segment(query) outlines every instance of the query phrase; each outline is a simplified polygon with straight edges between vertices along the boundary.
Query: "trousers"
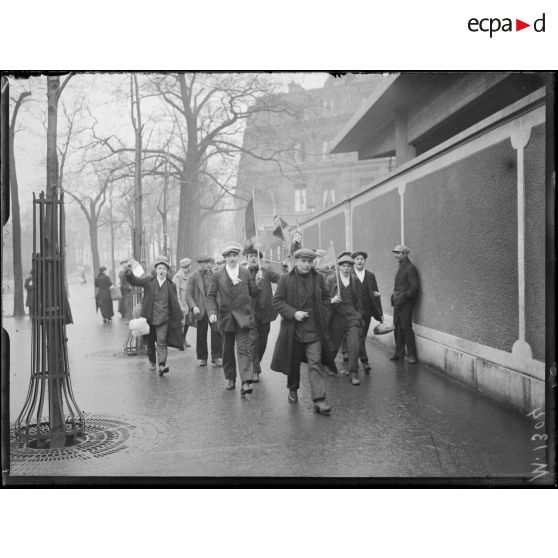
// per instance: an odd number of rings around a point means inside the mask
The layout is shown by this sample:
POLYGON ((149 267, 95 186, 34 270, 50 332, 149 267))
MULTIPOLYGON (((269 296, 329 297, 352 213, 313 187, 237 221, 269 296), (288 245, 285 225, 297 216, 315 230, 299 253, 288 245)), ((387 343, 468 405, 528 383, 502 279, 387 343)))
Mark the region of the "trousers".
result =
POLYGON ((150 362, 153 363, 159 362, 159 366, 166 363, 168 351, 167 342, 168 322, 166 322, 158 325, 150 324, 150 331, 148 335, 148 357, 150 362))
POLYGON ((251 335, 250 330, 244 330, 240 329, 232 332, 222 332, 223 344, 223 369, 226 380, 236 380, 237 372, 237 359, 238 361, 238 372, 242 383, 253 381, 252 350, 251 335), (236 357, 235 354, 235 343, 236 345, 236 357))
POLYGON ((308 364, 308 374, 311 392, 312 401, 324 400, 326 396, 326 375, 321 364, 321 341, 319 340, 308 343, 304 343, 294 339, 292 348, 290 373, 287 378, 287 386, 289 390, 294 391, 298 390, 300 386, 300 366, 303 356, 305 356, 308 364))
POLYGON ((396 347, 395 348, 395 354, 402 358, 405 353, 405 346, 406 346, 409 357, 416 357, 416 348, 414 332, 412 328, 412 320, 413 304, 407 303, 398 308, 394 308, 393 324, 395 329, 394 334, 396 347))
POLYGON ((256 327, 250 329, 252 349, 252 357, 254 372, 261 375, 261 364, 260 364, 266 349, 270 328, 270 323, 257 323, 256 327))
POLYGON ((332 317, 330 328, 331 352, 335 358, 341 345, 345 338, 346 350, 348 354, 348 371, 351 376, 358 376, 358 361, 361 344, 361 328, 357 325, 348 321, 346 317, 337 314, 332 317))
POLYGON ((197 360, 208 360, 208 348, 207 343, 208 327, 211 331, 211 361, 222 357, 223 348, 222 345, 222 337, 220 332, 214 326, 209 324, 207 314, 197 322, 196 347, 197 360))
POLYGON ((366 340, 371 320, 372 315, 366 315, 366 314, 362 316, 364 321, 364 326, 361 331, 359 356, 362 363, 367 365, 368 361, 368 357, 366 349, 366 340))

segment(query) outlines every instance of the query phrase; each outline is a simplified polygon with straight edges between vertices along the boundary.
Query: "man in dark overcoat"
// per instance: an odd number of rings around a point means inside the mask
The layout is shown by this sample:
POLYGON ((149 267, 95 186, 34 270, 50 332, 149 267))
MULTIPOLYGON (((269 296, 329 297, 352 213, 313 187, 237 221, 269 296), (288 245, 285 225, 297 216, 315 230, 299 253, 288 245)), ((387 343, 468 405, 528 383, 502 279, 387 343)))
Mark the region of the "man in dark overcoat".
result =
POLYGON ((208 329, 211 329, 211 357, 212 363, 216 366, 222 366, 222 337, 216 326, 209 323, 206 305, 206 300, 212 280, 213 274, 213 260, 208 254, 202 254, 196 257, 199 268, 188 277, 186 285, 186 301, 190 310, 191 314, 190 324, 197 329, 196 338, 196 353, 199 366, 206 366, 208 357, 208 348, 207 343, 208 329))
POLYGON ((239 256, 242 249, 238 243, 229 243, 224 249, 222 254, 226 263, 224 268, 214 274, 206 301, 206 305, 209 322, 213 324, 218 324, 223 340, 223 367, 226 380, 226 389, 234 389, 237 375, 236 364, 238 358, 238 371, 242 382, 241 391, 241 397, 252 392, 253 371, 250 330, 255 327, 252 299, 259 295, 261 291, 258 285, 261 280, 261 271, 256 276, 255 282, 249 271, 239 264, 239 256), (237 352, 237 359, 235 355, 235 343, 237 352))
POLYGON ((166 363, 168 352, 168 347, 173 347, 183 351, 182 323, 183 315, 176 293, 176 286, 168 276, 170 265, 167 256, 158 256, 155 261, 155 275, 147 275, 139 278, 134 275, 130 264, 126 272, 126 278, 129 284, 144 288, 144 295, 141 316, 147 319, 150 329, 148 336, 148 356, 150 364, 150 369, 155 370, 157 359, 159 363, 159 376, 169 372, 169 368, 166 363))
POLYGON ((126 272, 129 260, 122 260, 120 263, 122 267, 119 273, 119 279, 121 294, 121 298, 118 304, 118 309, 123 319, 130 320, 132 316, 132 289, 126 278, 126 272))
POLYGON ((371 369, 366 349, 366 340, 372 316, 378 322, 383 322, 383 312, 381 303, 380 294, 375 275, 373 272, 365 268, 366 262, 368 258, 368 253, 362 249, 354 252, 351 256, 355 262, 354 267, 354 273, 357 280, 356 282, 359 287, 362 301, 362 316, 364 323, 361 333, 360 348, 360 359, 367 375, 371 369))
POLYGON ((348 372, 353 385, 359 385, 360 381, 358 377, 358 360, 360 349, 360 341, 363 322, 362 315, 362 302, 360 289, 357 283, 357 278, 352 274, 354 261, 350 255, 346 254, 338 258, 337 263, 339 272, 329 277, 326 281, 326 285, 332 297, 333 309, 329 325, 329 330, 331 342, 331 352, 335 358, 343 341, 348 360, 348 372))
MULTIPOLYGON (((260 285, 262 290, 259 295, 253 299, 256 327, 251 329, 252 339, 253 381, 258 383, 261 372, 261 361, 265 352, 270 329, 270 323, 276 319, 278 314, 272 305, 272 283, 277 283, 281 275, 267 266, 261 266, 262 273, 260 285)), ((243 253, 247 259, 249 272, 255 281, 260 269, 258 262, 258 254, 260 263, 264 256, 253 245, 246 247, 243 253)))
POLYGON ((420 290, 420 282, 417 269, 408 257, 409 249, 404 245, 398 245, 392 251, 398 264, 398 269, 395 278, 394 291, 391 297, 391 302, 394 309, 393 319, 395 342, 395 352, 389 359, 398 360, 404 357, 406 345, 410 364, 415 364, 417 361, 415 337, 412 327, 412 316, 415 302, 420 290))
POLYGON ((308 370, 311 393, 315 411, 322 414, 330 414, 331 408, 326 402, 326 374, 321 365, 325 365, 336 372, 337 368, 329 347, 327 328, 331 299, 322 276, 313 269, 313 261, 317 255, 312 251, 302 248, 293 253, 295 265, 291 271, 280 278, 272 304, 282 317, 279 334, 272 358, 271 369, 287 375, 288 401, 295 404, 298 400, 298 391, 300 383, 300 365, 303 361, 308 363, 308 370))

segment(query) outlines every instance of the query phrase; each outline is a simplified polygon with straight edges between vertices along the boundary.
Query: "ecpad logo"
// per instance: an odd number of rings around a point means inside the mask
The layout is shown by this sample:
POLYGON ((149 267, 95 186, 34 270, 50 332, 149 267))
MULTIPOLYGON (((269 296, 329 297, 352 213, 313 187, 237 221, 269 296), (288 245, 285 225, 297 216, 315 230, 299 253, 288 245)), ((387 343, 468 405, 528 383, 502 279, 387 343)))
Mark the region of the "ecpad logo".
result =
MULTIPOLYGON (((488 32, 491 39, 493 34, 500 31, 505 32, 510 32, 514 31, 511 18, 480 18, 482 19, 472 18, 468 20, 468 29, 472 32, 488 32)), ((533 28, 535 32, 545 32, 545 13, 543 13, 541 17, 535 20, 533 24, 533 28)), ((515 21, 515 31, 519 31, 531 26, 532 25, 516 18, 515 21)))

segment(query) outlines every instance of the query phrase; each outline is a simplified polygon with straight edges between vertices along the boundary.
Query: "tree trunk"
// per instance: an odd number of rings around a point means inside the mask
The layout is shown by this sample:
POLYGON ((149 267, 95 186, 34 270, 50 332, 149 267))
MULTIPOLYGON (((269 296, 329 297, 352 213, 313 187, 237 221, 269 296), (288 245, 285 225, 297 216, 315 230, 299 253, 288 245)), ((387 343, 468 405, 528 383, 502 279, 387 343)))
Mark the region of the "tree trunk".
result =
POLYGON ((176 255, 176 260, 177 266, 180 259, 187 257, 194 259, 200 248, 199 243, 201 219, 200 213, 197 207, 196 199, 198 182, 198 177, 196 172, 191 172, 185 171, 182 176, 181 180, 180 201, 178 224, 176 255))
POLYGON ((15 122, 15 116, 11 128, 10 126, 9 138, 10 182, 12 227, 13 266, 14 280, 14 316, 21 316, 25 315, 23 291, 23 277, 22 264, 21 241, 21 228, 19 199, 14 147, 15 132, 14 128, 15 122))
POLYGON ((92 258, 93 274, 93 278, 97 274, 100 266, 100 262, 98 242, 98 223, 95 217, 95 210, 93 202, 91 202, 91 211, 89 221, 88 219, 92 258))

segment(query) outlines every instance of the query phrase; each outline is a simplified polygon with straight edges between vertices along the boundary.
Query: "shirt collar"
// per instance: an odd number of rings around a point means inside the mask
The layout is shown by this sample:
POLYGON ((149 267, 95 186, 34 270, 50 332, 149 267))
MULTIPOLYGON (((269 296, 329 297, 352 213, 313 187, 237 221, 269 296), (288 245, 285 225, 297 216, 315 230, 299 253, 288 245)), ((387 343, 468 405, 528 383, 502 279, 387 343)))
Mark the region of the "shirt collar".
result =
POLYGON ((160 286, 161 288, 166 280, 166 277, 163 278, 163 280, 160 280, 159 276, 156 276, 157 280, 159 284, 159 288, 160 286))

